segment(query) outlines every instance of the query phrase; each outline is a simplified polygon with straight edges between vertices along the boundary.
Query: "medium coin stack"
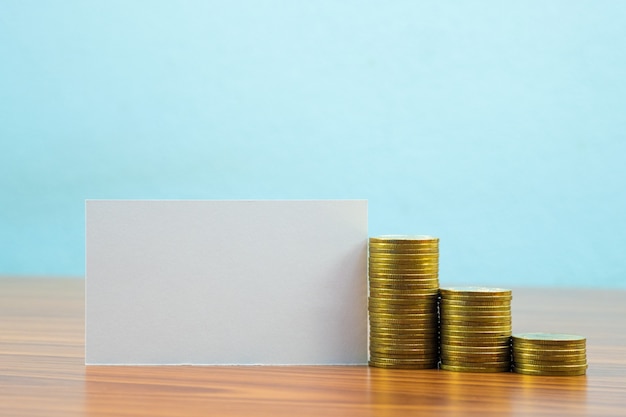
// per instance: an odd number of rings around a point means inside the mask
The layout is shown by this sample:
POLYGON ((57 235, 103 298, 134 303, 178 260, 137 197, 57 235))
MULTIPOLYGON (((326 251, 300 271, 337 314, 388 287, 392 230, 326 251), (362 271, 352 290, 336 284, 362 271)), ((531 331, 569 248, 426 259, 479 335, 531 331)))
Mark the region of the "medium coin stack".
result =
POLYGON ((538 333, 514 334, 512 338, 513 368, 514 372, 531 375, 572 376, 585 374, 587 369, 586 348, 586 339, 582 336, 562 334, 538 333))
POLYGON ((369 238, 369 278, 370 366, 389 368, 421 369, 436 368, 438 363, 438 318, 437 314, 438 282, 438 247, 439 239, 431 236, 408 236, 389 235, 369 238))
POLYGON ((510 341, 512 328, 511 313, 512 291, 507 289, 475 287, 461 287, 457 288, 440 288, 440 341, 441 369, 452 371, 469 372, 509 372, 511 364, 510 341))

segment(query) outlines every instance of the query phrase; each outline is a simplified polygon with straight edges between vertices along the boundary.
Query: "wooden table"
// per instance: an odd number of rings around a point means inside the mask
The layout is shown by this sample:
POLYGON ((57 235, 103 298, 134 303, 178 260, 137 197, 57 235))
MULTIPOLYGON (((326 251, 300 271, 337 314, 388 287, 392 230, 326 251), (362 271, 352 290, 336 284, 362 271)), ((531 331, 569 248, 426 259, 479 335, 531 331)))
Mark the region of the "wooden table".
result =
POLYGON ((434 370, 417 371, 376 369, 365 366, 223 367, 84 367, 84 281, 76 279, 2 279, 0 283, 0 416, 141 416, 229 416, 233 415, 302 417, 311 415, 330 416, 474 415, 479 416, 563 415, 570 416, 626 415, 626 292, 564 289, 514 289, 513 318, 515 332, 550 331, 587 335, 589 368, 587 377, 534 377, 510 373, 490 374, 457 373, 434 370))

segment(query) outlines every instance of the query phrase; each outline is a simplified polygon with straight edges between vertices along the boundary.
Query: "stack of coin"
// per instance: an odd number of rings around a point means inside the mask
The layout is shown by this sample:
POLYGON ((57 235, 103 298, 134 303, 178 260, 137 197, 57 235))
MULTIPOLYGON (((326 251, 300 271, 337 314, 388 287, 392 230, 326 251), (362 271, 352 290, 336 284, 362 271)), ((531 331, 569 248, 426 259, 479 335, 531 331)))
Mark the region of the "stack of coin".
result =
POLYGON ((370 359, 369 364, 376 367, 421 369, 436 368, 438 363, 438 317, 437 313, 438 281, 438 238, 427 236, 406 236, 389 235, 369 238, 369 279, 370 359))
POLYGON ((541 375, 564 376, 584 375, 587 369, 586 350, 586 339, 582 336, 562 334, 538 333, 513 334, 512 341, 513 363, 513 370, 518 373, 530 375, 541 375))
POLYGON ((471 372, 509 372, 511 364, 510 341, 512 327, 511 316, 511 307, 512 291, 507 289, 475 287, 459 287, 457 288, 440 288, 440 341, 441 369, 452 371, 471 372))

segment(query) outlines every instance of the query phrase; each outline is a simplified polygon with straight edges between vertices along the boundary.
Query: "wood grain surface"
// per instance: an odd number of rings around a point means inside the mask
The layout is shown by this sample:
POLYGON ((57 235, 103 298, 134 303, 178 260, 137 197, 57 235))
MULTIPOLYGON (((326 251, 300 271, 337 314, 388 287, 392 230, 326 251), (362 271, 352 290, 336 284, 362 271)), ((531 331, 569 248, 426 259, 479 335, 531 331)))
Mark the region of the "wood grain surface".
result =
POLYGON ((0 280, 0 416, 208 416, 401 416, 405 415, 470 416, 532 416, 626 415, 626 291, 546 289, 514 289, 513 312, 514 332, 539 331, 570 332, 587 336, 589 368, 587 377, 534 377, 509 373, 493 374, 456 373, 436 370, 384 370, 364 366, 224 367, 84 367, 84 282, 79 279, 7 279, 0 280))

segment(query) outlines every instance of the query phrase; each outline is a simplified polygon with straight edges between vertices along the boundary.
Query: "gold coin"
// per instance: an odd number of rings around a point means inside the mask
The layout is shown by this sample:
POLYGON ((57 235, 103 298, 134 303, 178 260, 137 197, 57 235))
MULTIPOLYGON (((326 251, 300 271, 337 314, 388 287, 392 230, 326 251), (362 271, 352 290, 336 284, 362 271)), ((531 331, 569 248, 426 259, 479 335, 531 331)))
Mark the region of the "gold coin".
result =
POLYGON ((586 347, 584 346, 568 345, 556 348, 557 347, 549 347, 548 345, 530 346, 522 344, 512 339, 512 344, 515 350, 519 352, 526 353, 531 353, 535 352, 548 354, 553 353, 557 354, 568 353, 577 353, 586 352, 586 347))
POLYGON ((432 271, 439 269, 439 261, 428 262, 402 261, 404 260, 394 259, 387 261, 380 259, 374 259, 370 258, 369 262, 368 262, 370 270, 377 270, 386 269, 397 270, 399 269, 403 271, 408 270, 416 270, 419 274, 420 270, 432 271))
MULTIPOLYGON (((432 300, 431 294, 421 294, 413 295, 411 299, 407 300, 399 306, 396 306, 387 302, 386 299, 391 297, 375 298, 369 297, 370 305, 372 307, 376 307, 386 309, 391 309, 396 310, 404 308, 405 309, 411 309, 412 305, 414 309, 418 310, 429 309, 433 309, 437 312, 437 307, 436 300, 432 300)), ((394 302, 399 299, 393 298, 394 302)))
POLYGON ((386 272, 380 273, 374 269, 370 269, 368 273, 369 279, 371 279, 404 280, 409 281, 415 280, 417 281, 427 279, 438 279, 438 272, 409 273, 402 271, 386 272))
POLYGON ((511 311, 511 305, 499 305, 493 306, 486 305, 454 305, 441 300, 440 305, 444 308, 451 311, 462 311, 466 312, 485 311, 511 311))
POLYGON ((509 332, 509 337, 513 325, 509 322, 503 322, 497 323, 485 321, 479 322, 478 321, 467 324, 467 322, 449 322, 440 320, 440 325, 443 330, 449 332, 468 332, 472 333, 483 332, 498 332, 505 331, 509 332))
POLYGON ((471 354, 473 353, 463 354, 453 353, 442 351, 440 354, 442 360, 460 361, 471 362, 469 363, 478 362, 506 362, 511 360, 509 355, 500 353, 501 354, 471 354))
POLYGON ((370 348, 374 347, 383 348, 409 349, 438 350, 438 343, 436 339, 432 338, 400 338, 370 337, 370 348))
POLYGON ((467 311, 451 310, 439 305, 439 309, 442 316, 448 316, 453 318, 460 317, 460 320, 489 320, 489 318, 511 318, 511 311, 502 310, 494 311, 477 310, 473 311, 467 311))
POLYGON ((383 324, 386 323, 393 324, 395 323, 404 325, 407 324, 413 324, 418 325, 431 324, 434 326, 438 326, 438 322, 435 317, 431 316, 415 317, 409 318, 404 316, 386 317, 388 316, 380 317, 379 315, 371 314, 370 313, 369 318, 370 322, 383 324))
POLYGON ((449 338, 440 337, 440 341, 442 345, 444 344, 448 347, 500 347, 504 348, 508 346, 506 341, 478 340, 452 340, 449 338))
POLYGON ((491 357, 506 357, 511 358, 510 350, 507 345, 500 346, 480 347, 468 345, 468 346, 440 344, 440 351, 442 356, 451 356, 469 358, 476 357, 474 358, 491 357))
POLYGON ((588 350, 584 347, 574 346, 567 346, 560 349, 553 349, 545 348, 534 346, 520 346, 517 342, 513 341, 513 351, 521 353, 538 353, 547 355, 552 354, 569 354, 584 353, 588 350))
POLYGON ((396 364, 384 363, 374 360, 370 360, 367 364, 371 367, 381 368, 396 369, 432 369, 437 368, 438 361, 433 361, 432 363, 418 364, 409 364, 411 365, 403 364, 396 364))
POLYGON ((470 286, 465 287, 442 287, 440 290, 442 296, 453 295, 481 296, 508 296, 512 294, 512 290, 508 289, 488 287, 470 286))
POLYGON ((413 268, 411 267, 419 268, 423 266, 439 266, 439 258, 434 256, 417 258, 384 257, 374 257, 370 256, 368 259, 368 265, 372 266, 382 265, 382 267, 388 264, 393 266, 391 267, 401 266, 399 267, 413 268))
POLYGON ((433 236, 427 235, 379 235, 381 236, 372 237, 368 238, 370 243, 377 243, 398 244, 402 245, 407 244, 431 243, 439 241, 439 238, 433 236))
POLYGON ((506 319, 511 320, 512 316, 511 312, 505 312, 489 313, 481 312, 465 313, 461 312, 444 310, 440 308, 439 310, 442 318, 446 318, 455 319, 461 321, 481 321, 506 320, 506 319))
POLYGON ((439 253, 439 243, 407 243, 403 244, 391 243, 382 243, 370 242, 368 246, 369 252, 370 254, 374 253, 391 254, 397 255, 408 254, 433 253, 439 253))
MULTIPOLYGON (((435 289, 421 289, 415 294, 411 294, 411 300, 407 300, 411 303, 417 303, 418 307, 420 305, 424 306, 425 305, 433 306, 437 307, 437 302, 436 298, 433 293, 435 289)), ((369 300, 374 302, 378 304, 385 304, 389 298, 393 301, 395 298, 385 297, 374 297, 376 298, 369 297, 369 300)))
POLYGON ((408 295, 412 296, 417 294, 419 296, 425 291, 430 291, 436 288, 436 283, 434 284, 428 284, 408 286, 398 286, 400 285, 392 286, 378 284, 370 285, 369 291, 370 295, 374 295, 386 297, 394 297, 398 295, 408 295))
POLYGON ((411 300, 415 295, 420 296, 424 290, 428 290, 428 288, 419 289, 405 290, 396 289, 390 290, 378 288, 370 288, 369 297, 384 298, 404 299, 411 300))
POLYGON ((378 291, 380 290, 389 292, 396 291, 419 291, 417 292, 424 290, 435 289, 438 283, 426 283, 417 285, 395 284, 390 284, 374 282, 370 282, 370 290, 378 291))
POLYGON ((390 324, 380 325, 376 323, 370 325, 370 334, 374 336, 384 334, 400 336, 402 335, 413 336, 425 336, 436 335, 438 334, 438 330, 437 326, 431 324, 429 328, 425 325, 398 326, 394 327, 390 324))
POLYGON ((459 366, 447 365, 442 363, 440 365, 440 369, 449 371, 460 372, 474 372, 478 373, 503 372, 510 372, 510 367, 504 366, 489 367, 475 366, 459 366))
POLYGON ((473 306, 467 305, 457 305, 449 304, 442 300, 439 303, 442 309, 445 309, 451 311, 471 312, 476 311, 511 311, 511 305, 497 305, 489 306, 477 305, 473 306))
POLYGON ((419 292, 425 290, 434 290, 438 284, 436 280, 431 282, 427 282, 429 281, 414 284, 398 283, 375 281, 370 281, 370 289, 376 290, 389 291, 394 291, 401 290, 408 291, 417 290, 419 294, 419 292))
POLYGON ((439 282, 438 274, 432 274, 410 275, 407 274, 395 275, 376 274, 374 271, 370 271, 369 280, 371 282, 387 282, 391 283, 414 284, 420 284, 426 282, 439 282))
POLYGON ((450 366, 462 366, 475 367, 475 366, 491 368, 500 367, 506 367, 511 368, 511 361, 506 359, 502 360, 484 360, 479 362, 477 361, 467 361, 460 359, 441 359, 441 363, 450 366))
POLYGON ((418 338, 435 340, 438 336, 436 331, 422 330, 404 330, 389 328, 378 328, 370 327, 370 338, 391 338, 400 339, 405 338, 409 339, 418 338))
POLYGON ((369 318, 370 322, 374 323, 378 325, 387 323, 392 324, 410 324, 418 326, 423 326, 429 323, 433 327, 439 328, 438 322, 435 315, 428 316, 427 314, 422 317, 412 318, 405 318, 404 316, 398 315, 394 318, 384 317, 379 317, 378 315, 370 313, 369 318))
POLYGON ((438 279, 438 266, 434 265, 404 265, 394 264, 368 264, 368 278, 378 278, 400 280, 408 280, 438 279))
POLYGON ((407 245, 397 246, 389 245, 376 245, 370 244, 368 253, 369 257, 398 257, 402 258, 427 257, 439 257, 439 250, 438 245, 407 245))
POLYGON ((383 356, 375 355, 370 354, 370 359, 379 362, 395 363, 400 364, 400 363, 411 364, 418 364, 425 363, 429 362, 433 360, 433 358, 419 359, 421 358, 387 358, 383 356))
POLYGON ((418 276, 414 277, 408 276, 394 276, 374 275, 370 275, 368 279, 371 286, 374 283, 399 284, 410 285, 415 284, 420 285, 424 283, 430 283, 438 285, 439 279, 436 274, 429 276, 418 276))
POLYGON ((382 356, 370 354, 370 360, 380 362, 380 359, 397 360, 418 360, 423 361, 422 364, 429 363, 436 361, 438 362, 438 358, 435 356, 416 357, 404 356, 390 356, 384 355, 382 356))
POLYGON ((513 366, 512 370, 516 373, 527 375, 540 376, 580 376, 586 374, 586 369, 571 370, 565 371, 558 371, 536 370, 531 370, 517 367, 513 366))
POLYGON ((440 338, 440 343, 445 345, 449 349, 453 349, 454 347, 461 348, 469 348, 467 347, 478 348, 478 347, 485 348, 491 347, 498 348, 506 348, 507 346, 506 342, 494 340, 495 341, 485 340, 480 341, 476 340, 468 340, 464 341, 460 340, 451 340, 448 338, 444 338, 440 338))
POLYGON ((420 260, 412 259, 386 258, 376 258, 370 257, 368 263, 371 268, 398 268, 409 269, 416 268, 414 269, 433 268, 438 267, 439 263, 437 258, 425 259, 418 259, 420 260))
POLYGON ((420 262, 424 261, 429 262, 438 262, 439 258, 439 252, 427 253, 408 253, 396 254, 382 253, 370 252, 369 256, 369 260, 389 262, 399 261, 400 262, 420 262))
POLYGON ((518 366, 523 367, 538 367, 542 368, 565 366, 578 366, 587 365, 587 359, 583 358, 579 359, 562 361, 555 361, 533 360, 525 358, 514 357, 514 361, 518 366))
POLYGON ((458 330, 450 331, 449 328, 440 326, 440 331, 442 336, 447 336, 459 338, 496 338, 494 337, 502 338, 506 338, 510 340, 510 329, 497 329, 499 330, 483 329, 479 330, 469 329, 466 331, 458 330))
POLYGON ((411 290, 411 292, 402 292, 402 290, 394 293, 387 291, 380 291, 380 289, 374 288, 370 290, 370 297, 379 300, 383 300, 387 302, 396 304, 399 302, 411 302, 415 303, 420 301, 420 297, 423 296, 425 291, 430 291, 428 288, 411 290))
POLYGON ((436 303, 433 299, 433 291, 436 289, 419 289, 421 290, 416 290, 411 294, 409 295, 409 299, 403 299, 399 297, 395 296, 386 296, 369 297, 370 301, 373 301, 377 304, 382 304, 402 302, 402 304, 426 303, 431 304, 436 306, 436 303))
POLYGON ((418 349, 426 351, 432 350, 434 351, 438 351, 438 346, 437 341, 429 340, 408 340, 408 342, 400 341, 402 342, 396 342, 395 340, 381 339, 370 340, 370 349, 380 349, 384 348, 401 349, 418 349))
POLYGON ((510 318, 506 319, 493 319, 482 318, 484 319, 476 318, 462 318, 457 319, 455 318, 451 319, 444 316, 440 316, 441 325, 451 329, 454 328, 462 329, 469 328, 486 328, 491 327, 495 330, 498 329, 511 327, 512 321, 510 318))
POLYGON ((436 334, 422 333, 407 334, 387 333, 383 332, 375 333, 370 332, 369 336, 370 344, 381 344, 385 345, 389 344, 398 345, 415 345, 415 348, 420 347, 416 345, 426 345, 430 346, 437 345, 438 341, 438 338, 436 334))
POLYGON ((420 294, 424 292, 424 290, 432 290, 436 289, 435 285, 438 283, 430 284, 432 283, 425 283, 421 285, 413 285, 407 289, 403 288, 391 287, 380 287, 375 285, 373 286, 370 285, 370 294, 372 291, 383 295, 388 294, 390 295, 415 294, 415 293, 420 294))
POLYGON ((423 275, 431 275, 431 278, 438 278, 439 269, 438 266, 432 266, 416 267, 418 266, 405 267, 389 265, 378 265, 374 266, 370 265, 369 272, 369 277, 382 277, 394 275, 423 275))
POLYGON ((375 285, 398 285, 417 286, 427 284, 432 284, 439 285, 439 278, 435 277, 405 278, 407 277, 397 278, 392 278, 380 276, 369 277, 370 286, 375 285))
POLYGON ((484 294, 483 295, 477 294, 472 295, 464 293, 444 293, 440 291, 440 295, 441 299, 454 302, 458 302, 462 301, 478 303, 489 302, 503 302, 512 300, 512 295, 506 295, 494 294, 490 295, 484 294))
POLYGON ((511 310, 491 310, 493 311, 477 310, 473 311, 463 310, 450 309, 440 306, 441 314, 447 316, 451 317, 455 316, 484 318, 485 317, 511 317, 511 310))
POLYGON ((438 358, 431 357, 423 358, 389 358, 385 356, 370 354, 370 360, 379 363, 387 364, 406 365, 420 365, 429 364, 433 362, 438 362, 438 358))
POLYGON ((411 258, 432 257, 439 257, 439 250, 437 246, 431 247, 420 246, 420 247, 413 246, 401 247, 394 247, 376 246, 370 245, 369 250, 369 257, 398 257, 407 259, 411 258))
POLYGON ((392 359, 433 359, 438 358, 438 354, 437 350, 417 349, 404 348, 396 347, 394 348, 390 347, 386 348, 378 347, 370 348, 370 355, 373 355, 377 357, 392 359))
POLYGON ((384 260, 380 259, 370 258, 368 263, 370 271, 371 270, 390 269, 393 270, 399 269, 404 270, 410 270, 414 269, 421 270, 421 269, 430 270, 437 269, 440 263, 436 259, 429 262, 424 261, 402 260, 396 259, 384 260))
POLYGON ((369 314, 370 318, 384 319, 388 319, 395 320, 402 319, 424 321, 433 321, 436 323, 438 322, 437 315, 431 311, 421 312, 423 311, 415 312, 411 311, 407 313, 384 312, 376 311, 370 311, 369 314))
POLYGON ((451 335, 448 333, 440 333, 439 335, 442 342, 449 342, 460 343, 464 342, 469 344, 478 343, 486 343, 507 342, 510 346, 510 340, 508 335, 490 334, 492 335, 461 335, 455 334, 451 335))
POLYGON ((442 333, 445 334, 461 336, 466 335, 477 335, 485 334, 485 336, 499 334, 505 334, 511 337, 511 329, 512 329, 510 325, 504 326, 452 326, 441 323, 440 322, 439 327, 442 333))
POLYGON ((402 349, 390 349, 382 351, 380 350, 370 349, 370 355, 381 358, 394 359, 419 359, 424 360, 431 359, 429 360, 438 359, 438 353, 437 351, 402 349))
POLYGON ((439 255, 439 249, 438 245, 401 245, 379 244, 369 244, 369 255, 381 255, 385 256, 406 255, 410 256, 413 255, 439 255))
POLYGON ((375 300, 368 303, 368 311, 372 313, 404 314, 429 314, 438 317, 437 312, 437 308, 426 302, 421 301, 418 299, 411 299, 404 303, 400 303, 396 302, 392 303, 381 303, 375 300))
POLYGON ((441 358, 453 360, 462 360, 470 362, 479 362, 490 361, 494 362, 499 361, 511 361, 511 358, 508 352, 475 353, 469 352, 464 353, 444 351, 446 350, 440 352, 441 358))
POLYGON ((453 322, 440 322, 440 324, 442 331, 453 333, 471 334, 507 332, 510 337, 512 324, 507 322, 495 323, 486 321, 480 322, 473 322, 469 324, 453 322))
POLYGON ((442 304, 453 307, 511 307, 511 299, 497 300, 488 299, 476 300, 452 300, 444 298, 440 300, 442 304))
POLYGON ((515 359, 521 360, 554 361, 569 361, 586 360, 586 352, 584 352, 573 354, 545 354, 541 352, 520 352, 513 349, 513 355, 515 359))
POLYGON ((425 275, 412 276, 408 275, 403 275, 399 276, 378 274, 370 274, 369 279, 370 283, 373 282, 377 282, 399 284, 421 284, 427 282, 434 282, 438 283, 439 279, 437 274, 425 275))
POLYGON ((530 370, 534 370, 557 371, 566 371, 582 369, 587 369, 587 363, 577 364, 565 364, 547 365, 539 364, 523 363, 515 362, 515 366, 520 369, 530 370))
POLYGON ((405 308, 410 308, 412 307, 417 308, 429 306, 435 313, 437 312, 436 307, 424 302, 423 293, 428 290, 421 290, 420 292, 412 294, 408 294, 388 295, 384 296, 378 293, 370 294, 369 298, 371 302, 368 304, 374 307, 405 308))
POLYGON ((369 350, 381 353, 398 353, 396 354, 405 353, 409 353, 429 355, 438 353, 438 349, 436 347, 428 346, 424 346, 414 347, 410 345, 406 346, 399 345, 371 344, 369 350))
POLYGON ((370 321, 370 331, 377 334, 384 333, 403 334, 407 333, 428 335, 433 334, 437 334, 438 330, 436 322, 434 323, 423 322, 419 323, 406 323, 384 322, 380 322, 370 321))
POLYGON ((466 314, 495 313, 501 312, 510 314, 511 310, 511 305, 489 306, 483 306, 451 305, 440 299, 439 304, 442 311, 448 311, 453 312, 456 314, 466 314))
POLYGON ((503 293, 499 294, 494 293, 490 294, 486 293, 485 294, 475 293, 474 294, 470 293, 460 292, 456 293, 439 291, 439 295, 442 300, 453 301, 465 301, 477 303, 487 302, 502 301, 511 301, 514 297, 510 294, 503 293))
POLYGON ((436 307, 428 306, 429 305, 421 306, 412 306, 408 308, 379 307, 370 305, 368 308, 370 315, 374 315, 403 316, 423 316, 434 317, 435 321, 437 318, 437 314, 436 307))
POLYGON ((370 351, 370 357, 378 358, 391 359, 421 360, 426 361, 438 360, 438 356, 437 352, 433 352, 425 354, 419 353, 404 352, 400 351, 398 353, 370 351))
POLYGON ((439 317, 442 325, 447 325, 450 327, 457 327, 461 328, 472 327, 504 327, 513 325, 511 316, 496 316, 495 318, 492 316, 456 316, 440 313, 439 317))
POLYGON ((512 329, 512 325, 496 326, 463 326, 447 325, 440 322, 440 329, 443 334, 458 335, 458 336, 467 335, 478 335, 483 334, 487 335, 504 334, 510 336, 512 329))
POLYGON ((369 309, 386 309, 395 311, 402 310, 424 310, 433 311, 434 314, 437 314, 436 306, 433 306, 418 295, 408 298, 394 297, 369 297, 369 309))
POLYGON ((542 348, 559 347, 557 348, 572 347, 586 347, 586 338, 582 336, 565 334, 541 333, 522 333, 522 334, 513 334, 513 344, 522 347, 538 346, 542 348))
POLYGON ((484 346, 462 345, 449 345, 442 343, 440 345, 440 351, 441 353, 462 355, 467 354, 499 354, 503 355, 508 354, 510 355, 508 347, 504 345, 500 346, 484 346))

